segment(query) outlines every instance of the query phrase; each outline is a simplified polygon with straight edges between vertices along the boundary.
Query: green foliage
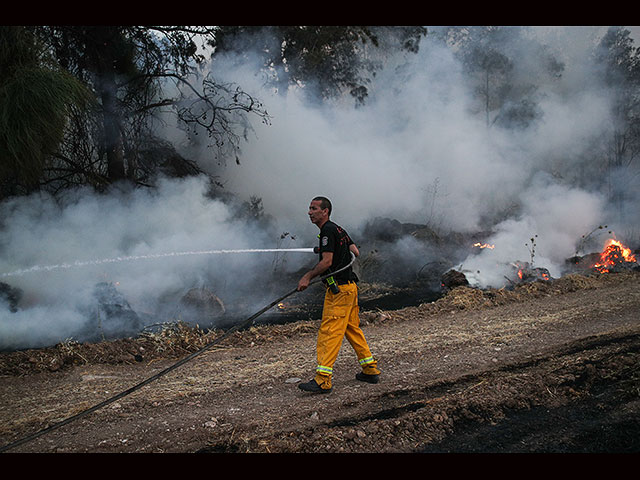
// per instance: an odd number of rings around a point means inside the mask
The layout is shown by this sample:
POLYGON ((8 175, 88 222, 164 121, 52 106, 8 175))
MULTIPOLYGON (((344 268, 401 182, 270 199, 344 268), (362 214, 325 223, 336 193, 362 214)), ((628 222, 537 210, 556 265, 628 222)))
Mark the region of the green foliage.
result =
POLYGON ((97 108, 88 116, 77 115, 66 134, 68 138, 56 169, 50 171, 49 188, 64 188, 68 185, 89 182, 101 189, 122 179, 140 185, 149 185, 160 172, 180 175, 193 169, 195 163, 175 155, 170 148, 155 149, 155 153, 168 155, 153 157, 146 155, 148 146, 158 142, 156 129, 158 112, 175 115, 180 128, 185 129, 194 147, 206 146, 199 143, 207 140, 207 147, 214 147, 214 156, 229 157, 237 152, 243 131, 248 126, 247 114, 268 118, 260 103, 235 85, 222 84, 197 68, 205 59, 198 46, 212 36, 212 28, 200 26, 42 26, 32 27, 32 31, 55 57, 56 61, 75 77, 87 84, 95 93, 97 108), (175 167, 175 172, 165 172, 175 167))
POLYGON ((67 116, 72 106, 86 103, 88 98, 86 89, 70 75, 60 72, 37 69, 21 70, 11 79, 0 86, 0 158, 2 158, 2 169, 0 173, 4 176, 14 172, 19 180, 33 185, 41 175, 47 156, 53 153, 63 139, 67 116))
POLYGON ((633 83, 637 84, 640 80, 640 48, 633 45, 634 43, 629 31, 620 27, 610 27, 596 48, 594 54, 595 61, 603 67, 601 74, 603 78, 608 84, 613 85, 628 83, 633 83))
POLYGON ((526 128, 542 116, 538 105, 538 89, 546 83, 556 82, 562 76, 565 66, 549 48, 527 35, 527 27, 477 26, 470 27, 447 27, 439 34, 455 47, 457 56, 461 59, 470 84, 474 88, 477 104, 476 111, 484 113, 487 126, 496 125, 505 128, 526 128))
POLYGON ((0 63, 3 75, 0 79, 0 182, 13 181, 32 187, 36 185, 46 164, 49 155, 55 152, 63 138, 68 116, 73 108, 86 106, 92 97, 84 85, 69 74, 52 66, 40 62, 38 45, 25 32, 13 27, 1 27, 0 32, 0 63))
POLYGON ((236 54, 260 53, 263 64, 274 76, 273 82, 281 91, 286 91, 287 85, 304 85, 308 93, 315 93, 322 99, 334 98, 347 91, 360 105, 366 101, 370 79, 380 67, 380 59, 386 54, 404 50, 414 53, 418 51, 420 41, 427 33, 425 27, 415 26, 222 26, 216 33, 215 42, 216 54, 232 52, 236 54))

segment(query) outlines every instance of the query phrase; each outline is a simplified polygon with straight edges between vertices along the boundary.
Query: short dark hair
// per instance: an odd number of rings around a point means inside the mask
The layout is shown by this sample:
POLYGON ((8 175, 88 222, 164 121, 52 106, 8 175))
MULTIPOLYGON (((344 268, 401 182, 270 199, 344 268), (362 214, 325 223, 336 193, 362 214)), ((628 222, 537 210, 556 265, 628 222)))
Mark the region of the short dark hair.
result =
POLYGON ((328 214, 330 215, 332 211, 332 206, 331 202, 328 198, 321 196, 319 196, 312 199, 315 201, 320 201, 320 205, 322 209, 329 209, 328 214))

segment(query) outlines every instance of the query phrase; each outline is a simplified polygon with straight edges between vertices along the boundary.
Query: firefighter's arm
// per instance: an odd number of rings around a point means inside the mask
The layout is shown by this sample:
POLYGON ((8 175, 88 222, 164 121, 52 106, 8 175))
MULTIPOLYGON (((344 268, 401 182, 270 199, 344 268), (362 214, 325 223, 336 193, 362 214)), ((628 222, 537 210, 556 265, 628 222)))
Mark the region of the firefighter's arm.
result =
POLYGON ((298 284, 298 290, 301 291, 308 287, 312 279, 320 275, 324 272, 331 266, 333 259, 333 252, 322 252, 322 258, 314 268, 308 272, 303 275, 298 284))
POLYGON ((360 254, 358 247, 354 244, 356 243, 353 243, 349 245, 349 250, 356 256, 354 257, 358 257, 360 254))

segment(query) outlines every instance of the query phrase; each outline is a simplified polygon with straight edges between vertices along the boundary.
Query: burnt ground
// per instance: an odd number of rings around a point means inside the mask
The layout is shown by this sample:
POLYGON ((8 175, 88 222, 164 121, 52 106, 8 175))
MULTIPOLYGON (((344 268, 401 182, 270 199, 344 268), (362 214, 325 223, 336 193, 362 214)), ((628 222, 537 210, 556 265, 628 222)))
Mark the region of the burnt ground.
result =
MULTIPOLYGON (((511 291, 456 288, 438 301, 394 310, 375 309, 361 312, 363 328, 383 373, 382 381, 374 386, 356 381, 357 364, 350 346, 345 343, 336 362, 333 392, 319 396, 299 391, 297 383, 311 378, 315 365, 315 338, 319 320, 302 320, 284 325, 259 325, 236 333, 194 359, 141 388, 89 414, 7 450, 11 452, 100 452, 301 453, 305 452, 430 453, 454 452, 511 453, 637 453, 640 447, 640 273, 591 276, 571 275, 556 280, 522 285, 511 291)), ((83 411, 157 374, 221 334, 178 327, 171 331, 129 339, 91 344, 64 343, 53 348, 0 354, 0 449, 83 411)))

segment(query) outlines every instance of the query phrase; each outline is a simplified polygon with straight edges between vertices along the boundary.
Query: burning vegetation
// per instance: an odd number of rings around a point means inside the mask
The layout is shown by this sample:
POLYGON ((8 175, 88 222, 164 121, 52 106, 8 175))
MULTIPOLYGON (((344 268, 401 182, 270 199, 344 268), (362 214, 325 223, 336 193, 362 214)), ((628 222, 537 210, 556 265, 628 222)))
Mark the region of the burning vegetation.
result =
POLYGON ((551 277, 549 270, 545 268, 539 267, 533 267, 530 263, 526 262, 516 262, 512 264, 512 266, 515 272, 515 276, 522 282, 527 282, 539 280, 544 281, 549 281, 551 277))
POLYGON ((639 268, 636 255, 631 249, 615 238, 610 238, 605 243, 602 251, 581 256, 574 256, 567 260, 567 269, 572 272, 599 273, 603 274, 608 273, 619 273, 631 270, 638 270, 639 268))
POLYGON ((600 255, 600 262, 592 267, 602 273, 606 273, 616 269, 619 266, 625 267, 632 263, 636 263, 636 257, 631 252, 631 250, 615 239, 611 239, 607 241, 604 249, 600 255))
MULTIPOLYGON (((594 274, 619 273, 634 271, 640 271, 640 267, 637 262, 637 253, 616 238, 609 238, 604 244, 602 251, 580 256, 576 255, 566 260, 563 275, 576 273, 586 275, 594 274)), ((526 244, 531 255, 531 262, 514 261, 509 264, 511 274, 503 276, 507 282, 503 287, 510 288, 520 284, 538 281, 547 282, 553 279, 547 268, 534 266, 533 260, 535 253, 535 238, 531 238, 531 245, 526 244)), ((441 286, 443 291, 447 292, 458 286, 468 286, 469 282, 464 273, 455 269, 451 269, 441 276, 441 286)), ((494 249, 495 245, 477 242, 473 244, 473 248, 482 249, 486 248, 494 249)))
MULTIPOLYGON (((498 289, 503 293, 524 288, 552 288, 552 272, 560 271, 559 278, 575 274, 579 276, 598 277, 604 274, 640 271, 637 261, 639 253, 615 238, 611 231, 599 251, 566 259, 563 266, 550 270, 534 260, 536 253, 536 235, 526 245, 530 255, 529 261, 505 258, 499 244, 486 243, 482 240, 491 236, 493 232, 483 232, 472 235, 452 234, 442 238, 427 227, 378 219, 378 223, 370 224, 367 238, 373 241, 370 253, 365 253, 356 266, 361 280, 360 300, 363 311, 381 309, 397 309, 412 305, 430 303, 448 294, 458 287, 475 294, 486 293, 498 289), (502 255, 502 260, 489 272, 490 267, 466 270, 452 266, 461 253, 466 254, 470 251, 485 256, 502 255), (409 243, 419 254, 406 259, 391 255, 406 237, 412 239, 409 243), (491 277, 492 287, 476 288, 487 283, 486 278, 479 280, 482 275, 491 277), (424 258, 431 260, 418 269, 419 261, 424 258), (389 238, 389 232, 396 234, 389 238)), ((118 289, 119 283, 102 282, 96 285, 93 295, 86 310, 87 324, 74 338, 81 341, 107 340, 157 331, 156 327, 178 322, 215 328, 226 328, 254 311, 251 305, 224 300, 206 287, 172 291, 160 297, 158 312, 136 312, 118 289)), ((300 295, 298 299, 277 304, 276 309, 258 323, 282 324, 297 320, 319 318, 323 304, 313 296, 300 295)), ((8 284, 0 282, 0 308, 6 308, 11 313, 19 312, 22 292, 8 284)), ((301 272, 280 273, 288 277, 282 281, 294 282, 301 272)), ((585 251, 585 243, 595 231, 585 236, 577 247, 579 251, 585 251)))

